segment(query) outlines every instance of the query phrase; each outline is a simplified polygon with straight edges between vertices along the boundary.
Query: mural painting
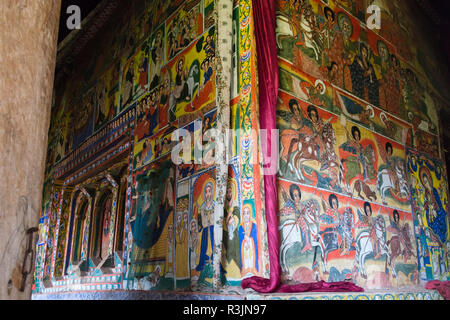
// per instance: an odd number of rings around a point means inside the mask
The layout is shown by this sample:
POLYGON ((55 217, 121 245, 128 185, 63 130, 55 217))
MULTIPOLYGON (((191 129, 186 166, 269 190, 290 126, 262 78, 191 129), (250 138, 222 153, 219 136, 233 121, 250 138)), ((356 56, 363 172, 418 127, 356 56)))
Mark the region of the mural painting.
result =
POLYGON ((166 21, 167 29, 167 48, 166 57, 167 61, 173 58, 191 43, 200 35, 203 33, 203 13, 201 9, 201 5, 200 0, 194 1, 186 1, 177 11, 174 15, 166 21))
POLYGON ((225 259, 224 266, 226 273, 228 282, 239 280, 242 276, 242 259, 240 243, 239 228, 241 225, 241 200, 240 185, 238 184, 239 178, 239 174, 238 167, 230 166, 229 171, 229 175, 227 183, 224 219, 224 233, 223 237, 224 241, 225 259))
POLYGON ((177 188, 176 216, 175 219, 174 236, 170 237, 170 243, 174 251, 177 288, 188 288, 191 284, 191 268, 196 268, 196 250, 192 248, 197 248, 199 243, 198 232, 198 226, 195 220, 190 217, 190 196, 189 192, 190 188, 189 183, 189 179, 181 183, 178 183, 177 188))
POLYGON ((74 108, 73 115, 72 113, 70 126, 72 141, 72 148, 76 148, 84 142, 87 138, 93 134, 94 126, 94 112, 96 97, 96 93, 93 87, 82 95, 81 99, 72 100, 70 107, 74 108))
POLYGON ((194 177, 189 180, 190 207, 189 222, 190 240, 189 255, 190 279, 192 287, 205 286, 212 286, 213 267, 214 227, 215 187, 215 169, 211 169, 194 177))
POLYGON ((280 92, 277 112, 278 116, 278 127, 280 131, 280 176, 290 180, 302 182, 316 187, 343 193, 353 196, 406 210, 409 210, 409 193, 407 185, 407 177, 405 169, 405 151, 402 145, 354 124, 346 119, 344 115, 340 117, 300 100, 294 98, 290 95, 280 92))
MULTIPOLYGON (((168 63, 161 71, 160 77, 163 84, 167 87, 171 88, 168 100, 169 115, 170 115, 169 121, 173 121, 180 118, 185 118, 189 115, 194 114, 203 108, 210 108, 215 107, 215 80, 214 67, 215 63, 214 48, 214 27, 204 33, 197 41, 192 43, 168 63)), ((193 118, 187 118, 192 122, 193 118)))
POLYGON ((439 280, 446 281, 450 279, 449 260, 448 254, 450 247, 449 217, 448 210, 448 186, 446 172, 441 162, 421 153, 412 150, 408 150, 408 170, 410 177, 411 199, 411 203, 414 220, 414 230, 417 241, 417 255, 419 266, 420 280, 439 280))
MULTIPOLYGON (((417 72, 400 57, 394 47, 341 8, 332 2, 327 6, 319 0, 310 0, 293 3, 281 0, 279 4, 277 16, 277 39, 281 68, 281 87, 299 97, 319 106, 323 105, 331 112, 340 102, 335 100, 334 104, 329 100, 332 98, 327 81, 338 91, 344 91, 366 101, 373 107, 379 107, 391 116, 410 122, 415 130, 419 127, 436 136, 438 123, 433 106, 433 101, 429 97, 431 93, 423 76, 417 72), (285 76, 286 71, 294 73, 296 77, 285 76)), ((360 113, 361 108, 357 107, 349 110, 350 115, 360 113)))
MULTIPOLYGON (((207 130, 215 127, 220 119, 216 103, 216 53, 215 9, 213 0, 139 0, 120 7, 102 33, 89 43, 76 62, 79 68, 58 82, 54 94, 38 247, 35 292, 63 292, 67 289, 94 290, 122 289, 160 291, 182 290, 206 291, 213 286, 213 259, 216 193, 226 183, 224 210, 221 279, 225 285, 239 286, 242 279, 256 275, 268 278, 270 274, 265 215, 265 194, 260 143, 252 139, 252 132, 259 129, 259 110, 256 44, 251 0, 234 0, 232 71, 230 118, 232 133, 232 156, 226 181, 217 178, 214 164, 204 162, 174 165, 169 155, 176 144, 170 139, 177 128, 188 129, 192 139, 192 160, 200 161, 198 155, 214 157, 214 149, 208 149, 207 130), (83 185, 92 184, 97 175, 118 161, 125 161, 129 167, 112 193, 85 192, 83 185), (69 185, 62 195, 57 186, 61 178, 69 185), (115 213, 119 209, 125 213, 117 228, 115 213), (136 114, 136 118, 123 117, 125 109, 136 114)), ((280 87, 277 106, 277 127, 280 131, 280 169, 278 173, 280 256, 283 283, 295 283, 352 281, 366 289, 395 289, 417 285, 419 280, 448 280, 449 218, 447 211, 448 190, 439 142, 439 109, 446 105, 438 79, 439 69, 426 48, 418 48, 414 35, 419 32, 405 4, 383 0, 376 1, 382 8, 382 30, 369 30, 365 23, 368 1, 320 0, 278 0, 277 5, 277 41, 280 87)))
POLYGON ((132 53, 130 57, 124 59, 123 63, 121 87, 120 104, 120 112, 124 110, 139 97, 145 93, 149 85, 148 81, 149 75, 148 76, 149 68, 149 42, 147 39, 132 53))
POLYGON ((382 206, 371 201, 366 201, 284 180, 279 180, 280 236, 281 243, 280 260, 285 281, 297 283, 309 283, 322 280, 332 282, 350 280, 366 288, 390 288, 416 284, 418 279, 412 215, 407 212, 382 206))
POLYGON ((116 63, 99 79, 95 89, 96 91, 95 116, 94 117, 94 131, 96 131, 106 123, 110 121, 115 117, 117 113, 117 109, 119 101, 119 86, 120 68, 120 64, 116 63))
POLYGON ((134 187, 136 192, 133 198, 133 214, 130 220, 130 224, 133 237, 133 246, 129 256, 130 265, 127 276, 128 279, 134 279, 135 288, 143 290, 168 289, 173 288, 173 275, 168 268, 169 263, 168 236, 170 224, 173 229, 173 219, 175 203, 175 171, 170 159, 161 159, 136 172, 134 187))

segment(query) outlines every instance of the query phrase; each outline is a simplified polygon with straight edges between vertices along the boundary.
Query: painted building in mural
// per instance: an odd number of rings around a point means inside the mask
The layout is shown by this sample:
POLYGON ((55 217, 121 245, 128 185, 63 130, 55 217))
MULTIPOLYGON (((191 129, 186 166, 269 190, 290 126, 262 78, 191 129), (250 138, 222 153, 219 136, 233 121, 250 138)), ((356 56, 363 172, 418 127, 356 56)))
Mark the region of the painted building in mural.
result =
MULTIPOLYGON (((225 286, 238 287, 242 279, 252 276, 269 277, 270 273, 265 214, 261 146, 251 135, 259 128, 257 61, 251 0, 235 0, 233 5, 232 66, 230 89, 230 127, 233 131, 227 178, 223 179, 217 166, 201 159, 191 164, 174 164, 170 155, 176 146, 172 134, 178 129, 185 129, 191 136, 193 158, 199 153, 214 158, 214 150, 208 148, 207 130, 217 126, 218 80, 217 6, 215 0, 179 0, 165 1, 135 0, 119 7, 111 18, 79 54, 73 71, 55 84, 41 219, 37 249, 34 294, 110 290, 183 291, 190 289, 200 292, 213 286, 216 270, 220 270, 220 280, 225 286), (217 234, 215 212, 219 186, 225 186, 221 257, 214 257, 217 234)), ((450 246, 447 175, 440 144, 440 126, 437 111, 449 101, 435 76, 436 68, 424 62, 424 57, 432 55, 405 34, 423 34, 411 20, 407 5, 400 1, 375 0, 382 10, 382 29, 370 30, 366 25, 365 1, 311 0, 298 1, 278 0, 276 17, 280 88, 276 112, 279 135, 278 209, 282 281, 286 283, 335 282, 349 280, 366 289, 384 289, 410 287, 428 280, 450 280, 448 251, 450 246)))

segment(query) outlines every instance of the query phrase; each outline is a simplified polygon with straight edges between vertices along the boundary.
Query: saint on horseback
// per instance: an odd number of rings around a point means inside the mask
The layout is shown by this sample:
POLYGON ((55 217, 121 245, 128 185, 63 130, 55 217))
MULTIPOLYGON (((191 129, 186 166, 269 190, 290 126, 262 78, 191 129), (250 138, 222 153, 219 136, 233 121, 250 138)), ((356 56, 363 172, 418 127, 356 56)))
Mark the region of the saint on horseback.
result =
POLYGON ((338 170, 337 158, 333 148, 336 142, 334 130, 330 124, 331 118, 325 122, 320 118, 316 107, 312 105, 308 106, 307 110, 308 118, 305 117, 301 108, 296 99, 291 99, 289 105, 290 113, 282 112, 278 114, 288 123, 289 127, 281 132, 281 157, 285 162, 284 177, 289 172, 293 172, 300 182, 305 180, 302 165, 305 161, 317 161, 320 165, 320 171, 331 170, 338 170))
POLYGON ((360 273, 363 278, 367 279, 367 274, 365 268, 365 260, 371 253, 375 261, 385 255, 385 259, 386 268, 389 266, 394 276, 396 276, 395 270, 392 267, 389 249, 386 242, 386 225, 383 216, 377 215, 375 219, 372 216, 372 208, 370 203, 366 202, 364 205, 364 214, 358 210, 359 220, 355 228, 363 228, 363 231, 357 236, 356 245, 356 252, 355 261, 359 268, 360 273))
POLYGON ((345 117, 341 117, 341 122, 346 130, 347 142, 343 143, 340 147, 342 157, 341 162, 344 169, 344 184, 348 194, 352 195, 351 182, 360 177, 366 184, 375 178, 375 171, 374 167, 375 157, 375 153, 372 144, 367 143, 363 146, 361 139, 361 132, 357 126, 353 126, 351 129, 351 135, 347 130, 345 117))
POLYGON ((297 185, 292 184, 289 189, 289 197, 283 189, 282 193, 285 203, 284 207, 280 210, 280 236, 281 240, 280 253, 280 259, 282 270, 285 275, 289 273, 287 257, 287 252, 294 244, 299 243, 301 247, 301 253, 305 253, 318 246, 322 254, 324 246, 322 239, 319 234, 319 213, 320 209, 317 201, 310 199, 301 203, 301 193, 300 189, 297 185))
POLYGON ((408 199, 408 188, 406 180, 406 177, 404 160, 399 157, 393 156, 393 148, 391 143, 387 142, 383 149, 383 147, 377 136, 377 141, 379 152, 384 164, 380 165, 378 169, 377 182, 377 188, 379 191, 384 205, 386 205, 386 194, 390 189, 390 193, 393 198, 399 201, 404 201, 408 199))
POLYGON ((400 220, 400 215, 398 211, 394 209, 393 214, 393 220, 389 216, 390 226, 386 229, 393 235, 391 239, 387 242, 387 246, 390 248, 391 254, 391 264, 395 265, 395 259, 400 256, 403 256, 405 264, 410 257, 414 256, 411 240, 410 228, 408 223, 406 221, 402 226, 400 220))

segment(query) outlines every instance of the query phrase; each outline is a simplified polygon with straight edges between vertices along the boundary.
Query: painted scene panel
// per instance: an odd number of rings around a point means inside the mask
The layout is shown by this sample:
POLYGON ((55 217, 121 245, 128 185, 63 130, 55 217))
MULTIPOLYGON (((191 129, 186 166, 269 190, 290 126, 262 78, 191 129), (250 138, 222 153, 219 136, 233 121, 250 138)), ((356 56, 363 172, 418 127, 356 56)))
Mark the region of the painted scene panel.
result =
POLYGON ((409 194, 405 164, 405 155, 404 146, 346 120, 345 116, 338 116, 301 100, 295 98, 290 94, 280 91, 277 109, 277 126, 280 130, 280 169, 279 176, 289 180, 301 182, 312 186, 342 193, 356 197, 362 200, 367 200, 409 211, 409 194))
POLYGON ((445 281, 450 280, 449 259, 450 240, 448 204, 448 187, 446 171, 442 163, 412 149, 408 151, 408 169, 410 177, 411 199, 411 203, 414 220, 414 230, 417 243, 417 257, 419 265, 419 269, 420 279, 425 281, 434 280, 438 280, 445 281))
POLYGON ((129 266, 126 277, 134 282, 133 288, 144 290, 155 290, 172 289, 174 284, 173 279, 173 272, 170 267, 171 255, 169 243, 170 234, 173 230, 173 217, 175 202, 175 171, 171 160, 166 158, 157 161, 137 171, 135 177, 135 193, 133 201, 132 215, 130 222, 133 238, 132 247, 129 259, 129 266), (168 229, 172 226, 172 230, 168 229))
POLYGON ((342 194, 326 191, 279 179, 279 197, 280 237, 281 241, 280 256, 284 282, 309 283, 322 280, 330 282, 352 281, 368 289, 394 288, 418 283, 417 264, 415 256, 416 248, 412 233, 413 223, 411 213, 386 207, 372 202, 352 198, 342 194))

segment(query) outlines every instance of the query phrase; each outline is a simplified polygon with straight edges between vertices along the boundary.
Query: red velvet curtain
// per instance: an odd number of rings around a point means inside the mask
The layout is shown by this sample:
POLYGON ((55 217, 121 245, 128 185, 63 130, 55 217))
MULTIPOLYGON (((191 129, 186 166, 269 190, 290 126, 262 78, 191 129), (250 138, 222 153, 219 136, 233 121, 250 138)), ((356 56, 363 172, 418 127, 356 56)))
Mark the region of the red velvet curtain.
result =
MULTIPOLYGON (((278 62, 276 40, 276 0, 252 0, 258 61, 259 93, 260 123, 260 130, 267 130, 267 134, 261 136, 267 146, 263 155, 265 164, 267 159, 275 155, 267 155, 272 145, 270 130, 276 130, 276 107, 278 95, 278 62)), ((322 281, 317 283, 293 285, 280 285, 281 269, 279 259, 279 250, 280 246, 278 226, 279 222, 277 217, 278 207, 278 198, 276 178, 276 174, 268 173, 266 166, 264 169, 265 207, 270 266, 270 279, 255 277, 244 279, 241 283, 242 288, 251 288, 261 293, 283 292, 287 293, 302 292, 360 292, 364 290, 350 282, 327 283, 322 281)))

